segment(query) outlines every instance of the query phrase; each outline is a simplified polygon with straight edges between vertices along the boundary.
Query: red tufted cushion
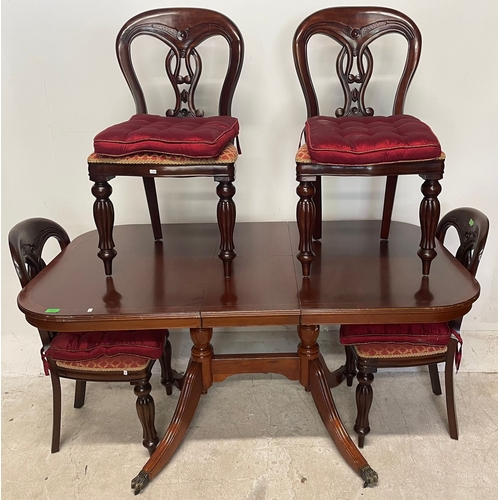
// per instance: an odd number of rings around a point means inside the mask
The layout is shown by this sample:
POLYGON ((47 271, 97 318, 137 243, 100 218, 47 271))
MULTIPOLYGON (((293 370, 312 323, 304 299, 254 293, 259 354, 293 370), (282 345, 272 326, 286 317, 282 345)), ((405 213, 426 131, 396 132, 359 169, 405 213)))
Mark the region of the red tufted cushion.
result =
POLYGON ((128 121, 111 126, 98 134, 94 139, 94 151, 98 154, 113 156, 122 156, 140 152, 147 152, 165 154, 172 154, 200 158, 208 158, 217 157, 228 143, 238 135, 239 127, 237 118, 228 116, 176 118, 145 114, 138 114, 131 117, 128 121))
POLYGON ((344 345, 351 345, 389 343, 399 343, 422 344, 432 346, 444 346, 448 344, 452 330, 447 323, 431 323, 427 324, 396 324, 374 325, 342 325, 340 329, 340 342, 344 345))
POLYGON ((45 355, 55 360, 68 361, 80 361, 96 359, 102 356, 131 355, 152 359, 159 359, 162 354, 165 342, 166 332, 159 330, 146 330, 142 331, 66 332, 57 333, 45 355))
POLYGON ((347 165, 357 164, 362 165, 432 159, 439 157, 441 153, 441 149, 438 139, 427 125, 416 118, 408 115, 387 116, 339 117, 315 116, 308 119, 305 128, 305 136, 311 159, 317 163, 336 165, 347 165))

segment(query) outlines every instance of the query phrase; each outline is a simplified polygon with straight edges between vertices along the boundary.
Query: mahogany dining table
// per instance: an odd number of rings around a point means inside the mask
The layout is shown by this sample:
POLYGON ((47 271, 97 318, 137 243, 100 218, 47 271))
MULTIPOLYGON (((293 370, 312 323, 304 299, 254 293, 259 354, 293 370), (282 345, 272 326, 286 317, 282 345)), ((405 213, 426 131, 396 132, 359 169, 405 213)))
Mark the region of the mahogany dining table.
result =
POLYGON ((113 262, 113 275, 107 278, 102 271, 102 261, 96 256, 98 232, 92 231, 79 236, 21 291, 17 303, 31 325, 50 331, 74 331, 189 328, 193 344, 186 372, 177 382, 181 392, 172 420, 155 451, 131 484, 136 494, 165 467, 184 438, 200 399, 213 384, 235 374, 250 373, 276 373, 298 381, 311 395, 328 432, 345 460, 363 479, 365 485, 378 482, 378 476, 352 441, 340 418, 330 389, 341 383, 344 377, 343 366, 331 372, 321 355, 317 341, 320 324, 420 323, 449 321, 465 315, 479 295, 479 284, 437 240, 435 256, 430 276, 421 276, 421 262, 416 253, 420 236, 420 228, 411 224, 393 221, 389 241, 379 239, 380 221, 324 221, 322 242, 314 242, 315 257, 310 278, 303 278, 300 265, 295 255, 299 243, 296 222, 258 222, 236 223, 234 238, 237 256, 233 263, 233 275, 227 279, 218 256, 219 231, 216 224, 163 224, 163 240, 154 242, 150 225, 116 225, 113 236, 118 253, 113 262), (296 353, 268 353, 216 354, 210 343, 214 328, 259 326, 296 325, 300 342, 296 353))

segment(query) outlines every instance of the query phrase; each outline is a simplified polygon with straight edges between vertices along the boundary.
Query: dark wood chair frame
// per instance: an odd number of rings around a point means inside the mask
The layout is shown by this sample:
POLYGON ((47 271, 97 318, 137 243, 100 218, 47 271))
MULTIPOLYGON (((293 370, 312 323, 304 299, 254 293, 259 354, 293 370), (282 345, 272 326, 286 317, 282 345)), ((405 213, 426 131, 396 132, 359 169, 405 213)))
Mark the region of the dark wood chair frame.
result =
MULTIPOLYGON (((396 358, 365 358, 358 356, 352 346, 345 346, 346 356, 346 369, 345 373, 348 386, 352 385, 353 377, 357 375, 358 385, 356 389, 356 395, 357 415, 354 429, 358 436, 358 447, 363 448, 365 437, 370 431, 369 421, 368 417, 373 398, 373 390, 371 385, 378 368, 396 368, 405 367, 428 366, 433 393, 441 396, 441 389, 437 363, 445 362, 445 379, 446 405, 450 436, 454 439, 458 439, 458 428, 454 398, 453 375, 454 364, 457 347, 457 339, 452 336, 449 341, 446 352, 434 355, 396 358)), ((482 212, 472 208, 461 208, 452 211, 443 217, 438 226, 436 236, 440 243, 444 243, 445 235, 450 227, 454 227, 458 234, 460 243, 456 253, 457 260, 475 277, 479 263, 483 253, 489 230, 489 220, 482 212)), ((462 322, 463 316, 449 323, 452 329, 459 332, 462 322)))
MULTIPOLYGON (((61 389, 60 378, 76 380, 74 403, 74 408, 81 408, 85 403, 86 381, 107 382, 128 382, 134 386, 134 393, 137 397, 136 405, 137 413, 143 429, 143 444, 151 455, 155 450, 159 440, 154 424, 155 414, 154 401, 150 393, 152 387, 150 383, 151 371, 156 360, 151 360, 144 369, 137 371, 129 371, 126 375, 123 371, 101 372, 94 372, 59 367, 50 356, 45 356, 50 368, 53 396, 53 423, 51 453, 59 452, 60 444, 61 414, 61 389)), ((16 272, 23 288, 46 266, 42 254, 45 243, 52 237, 56 239, 62 251, 70 242, 69 236, 61 226, 49 219, 33 218, 21 222, 12 228, 9 234, 9 247, 16 272)), ((167 337, 162 355, 160 359, 161 369, 161 383, 165 387, 167 395, 172 395, 172 384, 179 385, 171 368, 171 346, 167 337)), ((57 333, 39 329, 40 337, 43 345, 42 354, 46 352, 57 333)))
MULTIPOLYGON (((130 89, 136 105, 136 113, 148 113, 145 97, 132 63, 131 46, 133 40, 142 35, 151 36, 165 43, 169 49, 165 61, 166 73, 175 93, 175 107, 166 111, 166 115, 171 117, 204 116, 204 112, 195 106, 195 93, 202 69, 202 61, 197 49, 202 42, 215 36, 222 36, 229 44, 229 59, 227 71, 221 89, 218 110, 219 115, 231 116, 232 101, 242 68, 244 52, 243 39, 237 26, 224 15, 211 10, 194 8, 173 8, 148 11, 133 17, 121 28, 116 41, 116 51, 120 67, 130 89), (186 76, 181 75, 183 60, 185 66, 186 76)), ((112 261, 116 254, 113 239, 114 210, 110 198, 112 188, 108 182, 116 176, 141 176, 143 180, 155 240, 163 239, 155 183, 155 177, 213 177, 218 184, 216 191, 218 196, 217 217, 221 238, 219 258, 223 261, 225 276, 229 277, 235 255, 233 237, 236 214, 234 198, 235 163, 207 165, 153 165, 109 163, 89 163, 89 178, 94 182, 92 192, 96 199, 94 205, 94 216, 99 236, 99 257, 103 260, 106 274, 112 275, 112 261)))
MULTIPOLYGON (((335 65, 344 95, 344 105, 336 110, 335 117, 352 116, 374 116, 374 109, 366 106, 364 100, 366 89, 373 72, 373 57, 369 45, 385 34, 395 33, 403 36, 409 42, 405 66, 398 85, 393 106, 393 114, 403 114, 405 98, 419 61, 421 48, 421 34, 414 22, 405 15, 395 10, 378 7, 334 7, 315 12, 306 18, 297 28, 293 42, 293 55, 296 69, 305 99, 308 118, 320 115, 319 105, 308 64, 308 43, 313 35, 324 35, 339 43, 341 48, 335 65)), ((439 181, 444 175, 444 155, 433 160, 365 165, 328 165, 309 163, 296 163, 296 173, 298 182, 297 193, 300 198, 297 207, 297 220, 300 237, 298 258, 302 265, 303 276, 310 277, 310 266, 315 257, 313 249, 313 239, 321 239, 322 211, 321 176, 387 176, 380 238, 384 240, 388 239, 398 175, 418 174, 424 181, 421 190, 424 197, 420 205, 421 242, 418 254, 421 258, 423 275, 429 275, 431 262, 436 254, 434 237, 440 213, 438 197, 441 190, 439 181)))

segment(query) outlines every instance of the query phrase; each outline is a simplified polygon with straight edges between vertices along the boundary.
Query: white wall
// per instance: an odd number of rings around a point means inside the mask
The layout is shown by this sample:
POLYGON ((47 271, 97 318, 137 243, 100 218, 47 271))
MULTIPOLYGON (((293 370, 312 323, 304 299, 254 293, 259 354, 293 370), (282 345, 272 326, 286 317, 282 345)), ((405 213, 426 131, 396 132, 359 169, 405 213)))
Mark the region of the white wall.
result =
MULTIPOLYGON (((9 229, 23 218, 38 216, 49 217, 64 225, 72 238, 94 227, 86 159, 92 148, 92 137, 107 125, 128 119, 135 107, 115 59, 114 38, 124 22, 140 11, 168 6, 168 2, 120 0, 16 0, 2 3, 2 321, 3 359, 13 360, 19 355, 30 357, 38 352, 38 337, 15 306, 19 288, 5 243, 9 229)), ((447 158, 441 200, 442 213, 459 206, 472 206, 486 212, 492 224, 490 236, 478 276, 483 292, 464 322, 464 330, 496 330, 497 326, 497 0, 482 0, 478 3, 452 0, 385 0, 384 4, 407 13, 419 25, 423 38, 423 55, 406 103, 406 112, 417 116, 430 124, 440 139, 447 158)), ((245 61, 232 112, 240 119, 243 154, 237 163, 236 198, 238 221, 294 220, 296 202, 294 156, 305 117, 305 105, 292 62, 291 39, 299 22, 312 12, 334 4, 326 1, 290 2, 286 0, 241 2, 226 0, 177 0, 173 5, 206 7, 226 13, 240 28, 245 41, 245 61)), ((213 180, 174 180, 157 181, 163 221, 215 221, 215 198, 213 180)), ((325 188, 325 218, 380 218, 382 202, 383 179, 328 179, 325 188)), ((140 178, 118 178, 112 181, 117 224, 149 222, 140 178)), ((421 181, 417 176, 400 179, 393 219, 417 224, 421 181)), ((149 42, 139 47, 141 71, 148 72, 157 56, 148 54, 149 42)), ((315 61, 320 79, 326 76, 328 66, 323 59, 315 61)), ((384 96, 385 80, 373 81, 376 97, 384 96)), ((161 114, 165 109, 160 93, 152 101, 163 106, 149 111, 161 114)), ((155 84, 161 77, 161 64, 152 74, 155 84)), ((349 0, 348 4, 380 4, 364 0, 349 0)), ((319 54, 327 54, 319 44, 319 54)), ((389 112, 376 106, 376 112, 389 112)))

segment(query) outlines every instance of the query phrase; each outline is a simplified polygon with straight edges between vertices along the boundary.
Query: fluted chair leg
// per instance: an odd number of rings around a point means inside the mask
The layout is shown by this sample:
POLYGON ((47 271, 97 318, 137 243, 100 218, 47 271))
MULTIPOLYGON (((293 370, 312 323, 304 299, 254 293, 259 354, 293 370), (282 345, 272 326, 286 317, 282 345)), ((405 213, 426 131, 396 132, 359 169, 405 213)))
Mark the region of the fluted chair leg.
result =
POLYGON ((223 263, 225 277, 228 278, 232 275, 232 262, 236 256, 234 249, 235 247, 233 237, 236 218, 236 207, 233 198, 236 190, 231 180, 217 177, 214 180, 219 182, 216 190, 219 200, 217 207, 217 218, 220 234, 220 248, 219 257, 223 263))
POLYGON ((149 377, 135 384, 134 393, 137 397, 136 408, 139 419, 143 428, 143 444, 148 450, 150 455, 152 455, 159 441, 158 435, 154 425, 155 413, 155 407, 153 398, 150 394, 151 388, 149 377))
POLYGON ((370 432, 369 421, 368 417, 372 402, 373 396, 373 391, 371 385, 374 379, 373 373, 366 373, 363 368, 358 367, 358 372, 357 376, 358 384, 356 391, 357 416, 354 428, 355 431, 358 435, 358 447, 363 449, 365 436, 370 432))
POLYGON ((299 235, 299 252, 296 256, 301 263, 303 277, 310 277, 310 272, 311 264, 315 257, 313 249, 313 235, 316 216, 316 209, 313 199, 315 192, 315 188, 313 182, 300 180, 297 190, 299 198, 296 215, 299 235))

